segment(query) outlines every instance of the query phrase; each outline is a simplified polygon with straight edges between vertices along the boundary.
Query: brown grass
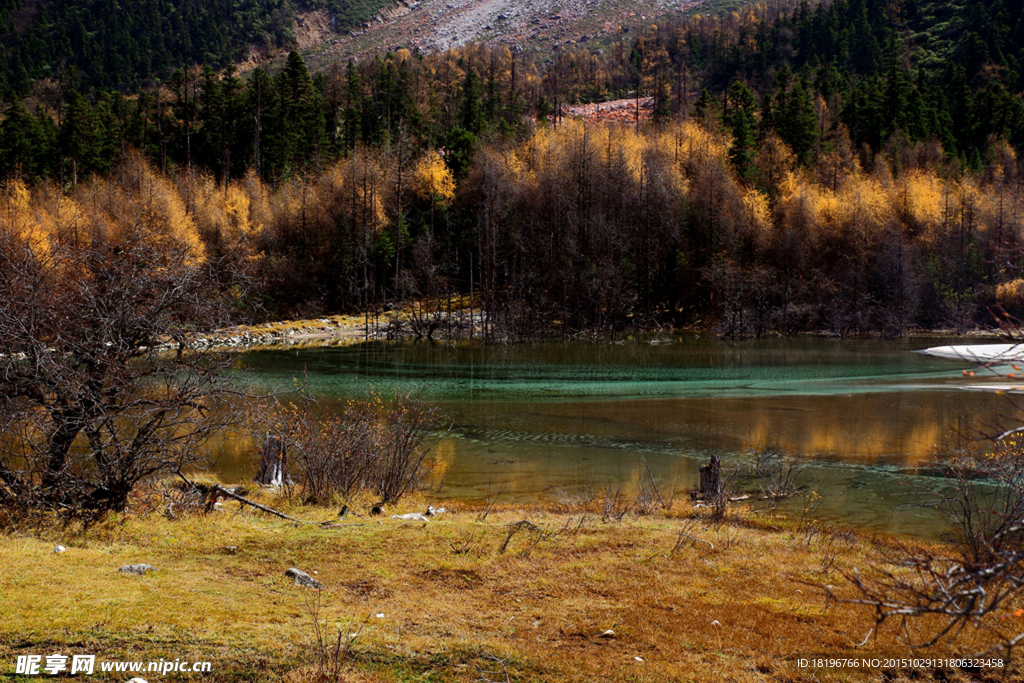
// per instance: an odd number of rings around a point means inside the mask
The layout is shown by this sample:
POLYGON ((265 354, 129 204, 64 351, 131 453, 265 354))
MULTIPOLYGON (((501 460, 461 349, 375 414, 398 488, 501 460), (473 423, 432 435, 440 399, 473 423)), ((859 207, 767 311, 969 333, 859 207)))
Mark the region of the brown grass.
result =
MULTIPOLYGON (((324 584, 318 616, 329 637, 358 632, 342 665, 343 681, 456 680, 547 681, 706 681, 1011 680, 1005 669, 973 678, 961 672, 926 669, 855 670, 798 668, 798 657, 954 656, 979 651, 984 644, 979 632, 964 633, 959 642, 923 654, 901 647, 891 627, 861 648, 856 647, 874 624, 870 614, 849 605, 827 606, 821 587, 831 583, 850 595, 837 569, 865 568, 881 546, 868 538, 836 543, 826 533, 811 540, 791 523, 746 514, 715 527, 699 519, 686 529, 691 539, 677 540, 692 511, 663 512, 607 524, 591 513, 579 527, 581 509, 512 506, 495 508, 481 523, 475 510, 460 508, 424 524, 368 516, 344 521, 356 525, 333 528, 297 525, 261 514, 241 513, 233 502, 215 514, 167 520, 157 509, 112 518, 87 530, 40 526, 0 536, 0 606, 0 671, 11 672, 16 653, 93 653, 104 659, 210 659, 215 672, 204 681, 321 681, 315 662, 309 602, 314 590, 296 587, 282 573, 292 565, 311 573, 324 584), (120 564, 153 563, 160 571, 141 577, 118 574, 120 564), (520 531, 500 554, 511 525, 526 518, 539 528, 520 531), (51 551, 58 540, 69 548, 63 555, 51 551)), ((331 519, 334 509, 302 507, 264 495, 263 500, 305 520, 331 519)), ((421 501, 404 501, 399 512, 421 510, 421 501)))

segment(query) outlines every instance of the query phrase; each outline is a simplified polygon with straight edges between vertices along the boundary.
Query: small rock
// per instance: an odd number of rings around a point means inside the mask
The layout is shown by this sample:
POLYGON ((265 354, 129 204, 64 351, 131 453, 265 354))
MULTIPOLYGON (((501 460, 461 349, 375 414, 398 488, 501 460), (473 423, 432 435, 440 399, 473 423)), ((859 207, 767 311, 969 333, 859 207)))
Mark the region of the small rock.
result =
POLYGON ((285 576, 293 578, 295 585, 318 589, 322 589, 322 584, 311 576, 305 572, 296 568, 290 568, 284 572, 285 576))
POLYGON ((616 636, 615 632, 611 629, 608 629, 599 635, 599 637, 608 638, 615 638, 616 636))
POLYGON ((65 546, 59 544, 54 546, 53 551, 56 554, 58 554, 66 552, 67 550, 65 546))
POLYGON ((642 657, 638 656, 634 656, 634 660, 641 663, 645 661, 642 657))
POLYGON ((383 613, 376 613, 375 617, 381 619, 385 617, 385 614, 383 613))
POLYGON ((710 623, 715 626, 721 627, 722 625, 718 620, 714 620, 710 623))
POLYGON ((128 683, 148 683, 146 680, 139 677, 135 677, 126 682, 128 683))
POLYGON ((130 565, 125 565, 120 567, 118 571, 122 573, 140 575, 157 570, 154 566, 147 564, 132 564, 130 565))

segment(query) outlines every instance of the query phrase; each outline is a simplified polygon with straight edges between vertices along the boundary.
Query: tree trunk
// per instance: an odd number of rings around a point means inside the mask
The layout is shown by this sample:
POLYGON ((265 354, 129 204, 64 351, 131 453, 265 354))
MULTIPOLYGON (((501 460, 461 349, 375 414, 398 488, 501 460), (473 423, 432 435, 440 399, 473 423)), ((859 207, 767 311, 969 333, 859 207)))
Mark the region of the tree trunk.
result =
POLYGON ((705 499, 714 499, 718 497, 722 494, 722 486, 720 472, 720 458, 716 455, 712 455, 709 464, 700 467, 699 493, 703 494, 705 499))
POLYGON ((275 436, 267 436, 263 444, 261 462, 254 482, 262 486, 273 487, 280 487, 287 483, 291 485, 292 481, 287 472, 287 459, 286 446, 283 440, 275 436))

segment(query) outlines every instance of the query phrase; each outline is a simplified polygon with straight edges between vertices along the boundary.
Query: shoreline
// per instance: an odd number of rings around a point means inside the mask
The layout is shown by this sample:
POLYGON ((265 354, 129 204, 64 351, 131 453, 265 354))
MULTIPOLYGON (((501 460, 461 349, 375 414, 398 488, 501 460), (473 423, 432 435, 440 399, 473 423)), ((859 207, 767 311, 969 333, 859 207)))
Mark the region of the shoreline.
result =
MULTIPOLYGON (((243 351, 298 347, 336 346, 371 341, 406 342, 410 341, 494 343, 510 343, 507 339, 485 340, 477 330, 471 338, 464 334, 425 339, 407 331, 395 337, 389 336, 389 330, 408 324, 411 314, 400 315, 408 309, 404 307, 395 310, 399 315, 392 318, 380 318, 376 326, 368 325, 366 316, 341 314, 305 319, 289 319, 273 322, 238 325, 219 329, 198 338, 196 344, 203 349, 235 349, 243 351)), ((656 344, 658 336, 693 334, 704 336, 716 336, 713 332, 701 327, 639 330, 611 332, 604 331, 578 332, 568 337, 551 334, 512 343, 524 343, 562 341, 617 341, 622 338, 653 337, 656 344)), ((955 339, 999 340, 1003 338, 995 330, 975 329, 962 333, 946 328, 932 330, 915 328, 894 339, 955 339)), ((812 331, 794 335, 788 338, 825 338, 839 340, 862 339, 887 339, 882 335, 870 333, 842 337, 825 331, 812 331)), ((733 339, 718 337, 723 341, 740 342, 758 340, 753 337, 741 337, 733 339)), ((773 333, 760 339, 783 339, 787 336, 773 333)), ((480 317, 480 313, 472 313, 471 317, 480 317)))

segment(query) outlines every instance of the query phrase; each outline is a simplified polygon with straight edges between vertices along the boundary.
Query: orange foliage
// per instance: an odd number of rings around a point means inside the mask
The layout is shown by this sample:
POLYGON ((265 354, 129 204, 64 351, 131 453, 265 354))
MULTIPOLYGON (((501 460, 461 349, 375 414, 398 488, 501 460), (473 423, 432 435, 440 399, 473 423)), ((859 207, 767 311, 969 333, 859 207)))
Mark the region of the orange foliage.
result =
POLYGON ((413 176, 413 190, 421 199, 436 201, 443 205, 450 203, 455 197, 455 185, 454 176, 440 155, 435 151, 430 151, 420 159, 415 168, 413 176))

